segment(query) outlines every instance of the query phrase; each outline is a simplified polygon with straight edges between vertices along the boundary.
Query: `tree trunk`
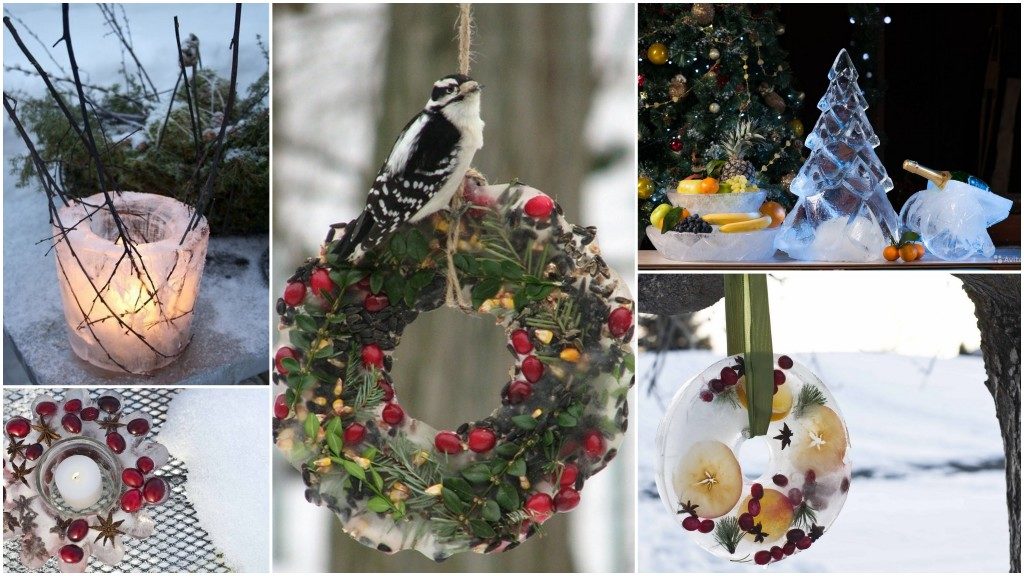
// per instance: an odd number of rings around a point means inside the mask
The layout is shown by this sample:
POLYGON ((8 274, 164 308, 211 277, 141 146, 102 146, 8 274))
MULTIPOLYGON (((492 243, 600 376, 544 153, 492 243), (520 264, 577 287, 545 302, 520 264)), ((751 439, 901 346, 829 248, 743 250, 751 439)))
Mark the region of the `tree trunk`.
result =
MULTIPOLYGON (((485 85, 482 100, 485 145, 473 163, 494 184, 517 178, 548 193, 562 205, 569 221, 579 221, 579 190, 590 164, 581 141, 593 83, 589 54, 589 11, 586 5, 475 5, 474 63, 470 74, 485 85)), ((512 362, 505 350, 504 334, 486 317, 474 318, 446 309, 424 314, 408 327, 395 355, 395 388, 408 412, 438 428, 452 428, 468 420, 483 418, 497 405, 512 362)), ((427 103, 433 81, 457 70, 456 19, 459 5, 391 4, 385 79, 375 156, 383 162, 404 124, 427 103)), ((331 570, 370 572, 514 572, 573 571, 566 515, 544 524, 545 532, 514 551, 496 555, 460 554, 438 565, 413 551, 386 556, 364 548, 337 529, 332 539, 331 570)))
POLYGON ((964 289, 975 305, 975 311, 981 336, 981 346, 988 378, 985 383, 993 397, 1004 445, 1009 525, 1010 573, 1020 573, 1021 533, 1020 465, 1021 461, 1020 399, 1021 385, 1020 358, 1021 315, 1020 302, 1021 285, 1019 275, 956 275, 963 281, 964 289))

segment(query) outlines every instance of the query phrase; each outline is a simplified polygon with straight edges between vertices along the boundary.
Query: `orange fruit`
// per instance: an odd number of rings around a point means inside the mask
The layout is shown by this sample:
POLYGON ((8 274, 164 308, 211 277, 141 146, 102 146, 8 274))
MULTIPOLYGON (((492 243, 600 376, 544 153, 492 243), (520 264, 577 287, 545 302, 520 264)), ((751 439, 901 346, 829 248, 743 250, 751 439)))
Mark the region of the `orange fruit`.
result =
POLYGON ((900 254, 899 250, 896 246, 890 245, 884 248, 882 253, 885 260, 891 262, 895 261, 899 258, 900 254))
MULTIPOLYGON (((761 524, 763 532, 767 534, 767 541, 774 541, 783 538, 792 524, 794 513, 794 507, 788 497, 778 490, 765 488, 759 503, 760 510, 758 514, 754 516, 754 525, 761 524)), ((740 513, 747 512, 752 497, 748 496, 742 502, 739 509, 740 513)), ((755 536, 747 534, 748 539, 755 536)))
POLYGON ((706 177, 701 182, 701 193, 706 194, 713 194, 718 192, 719 186, 718 180, 712 177, 706 177))
MULTIPOLYGON (((783 383, 772 397, 772 414, 770 420, 774 422, 784 419, 790 412, 793 405, 793 396, 789 386, 783 383)), ((745 381, 741 376, 736 386, 738 400, 742 407, 747 408, 747 399, 745 381)))
POLYGON ((920 259, 924 257, 925 253, 925 247, 921 244, 915 244, 916 249, 918 254, 917 259, 920 259))
POLYGON ((899 248, 899 254, 902 259, 906 262, 912 262, 918 258, 918 251, 916 247, 912 244, 906 244, 899 248))
POLYGON ((760 214, 772 217, 772 222, 769 227, 773 228, 779 226, 784 220, 786 216, 786 212, 783 206, 777 202, 773 201, 769 201, 762 204, 759 210, 760 214))

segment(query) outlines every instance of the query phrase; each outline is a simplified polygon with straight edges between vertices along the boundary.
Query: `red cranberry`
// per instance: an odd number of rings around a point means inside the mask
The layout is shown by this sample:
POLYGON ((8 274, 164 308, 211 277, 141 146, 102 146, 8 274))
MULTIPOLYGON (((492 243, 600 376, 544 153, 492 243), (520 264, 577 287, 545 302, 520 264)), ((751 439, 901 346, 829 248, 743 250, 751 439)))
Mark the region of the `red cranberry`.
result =
POLYGON ((700 528, 701 522, 699 518, 695 516, 689 516, 682 521, 682 526, 685 530, 690 531, 696 531, 700 528))
POLYGON ((67 400, 64 405, 64 411, 68 413, 81 411, 83 405, 81 399, 76 399, 67 400))
POLYGON ((554 499, 555 509, 559 512, 567 512, 577 507, 580 501, 580 495, 578 491, 570 487, 564 487, 559 490, 554 499))
POLYGON ((383 366, 383 361, 384 355, 380 347, 376 344, 373 343, 362 346, 361 357, 364 367, 369 368, 374 366, 379 368, 383 366))
POLYGON ((707 402, 711 402, 715 396, 709 389, 705 389, 700 392, 699 396, 702 401, 707 402))
POLYGON ((705 519, 700 522, 699 531, 702 533, 710 533, 714 528, 714 521, 710 519, 705 519))
POLYGON ((786 377, 784 372, 780 370, 776 369, 773 373, 774 377, 774 386, 781 386, 786 381, 786 377))
POLYGON ((772 479, 774 484, 781 487, 785 487, 788 483, 788 479, 785 475, 781 474, 775 474, 772 479))
POLYGON ((809 469, 805 474, 805 484, 814 484, 816 480, 816 475, 814 469, 809 469))
POLYGON ((344 429, 344 445, 354 446, 362 442, 366 435, 366 427, 358 423, 352 423, 344 429))
POLYGON ((368 294, 364 299, 363 303, 364 307, 368 312, 375 313, 380 311, 388 307, 390 302, 386 294, 368 294))
POLYGON ((310 279, 310 288, 313 294, 318 296, 327 297, 331 295, 335 291, 336 287, 327 270, 322 268, 317 268, 312 272, 310 279))
POLYGON ((548 494, 542 493, 534 493, 527 498, 524 507, 525 511, 532 517, 535 522, 542 523, 548 519, 554 511, 554 501, 548 494))
POLYGON ((121 497, 120 502, 120 506, 122 510, 128 513, 132 513, 137 511, 143 506, 143 497, 142 492, 138 489, 132 489, 125 492, 121 497))
POLYGON ((278 373, 282 375, 288 375, 288 369, 283 365, 283 359, 290 358, 298 361, 299 357, 297 350, 287 346, 279 348, 275 354, 275 367, 278 373))
POLYGON ((82 409, 81 414, 81 419, 84 421, 94 421, 98 419, 100 413, 97 407, 90 406, 82 409))
POLYGON ((117 412, 121 407, 121 403, 115 396, 106 396, 100 397, 97 403, 100 409, 110 414, 117 412))
POLYGON ((788 531, 786 535, 787 542, 793 543, 797 542, 803 538, 806 534, 803 530, 798 528, 795 528, 788 531))
POLYGON ((24 438, 31 432, 31 425, 30 421, 23 417, 15 417, 8 421, 5 426, 5 430, 9 436, 17 438, 24 438))
POLYGON ((148 479, 145 484, 142 493, 146 501, 150 503, 159 503, 165 498, 167 491, 167 483, 161 478, 156 477, 148 479))
POLYGON ((806 536, 801 539, 795 543, 796 547, 801 550, 805 550, 811 546, 813 542, 811 538, 806 536))
POLYGON ((404 411, 398 404, 392 403, 387 403, 382 410, 382 417, 383 421, 390 425, 396 425, 402 422, 404 418, 404 411))
POLYGON ((734 369, 730 367, 726 367, 721 370, 720 375, 721 380, 725 386, 730 386, 735 385, 738 381, 738 375, 734 369))
POLYGON ((521 329, 513 332, 510 338, 513 349, 519 354, 523 355, 527 354, 533 350, 533 345, 527 332, 521 329))
POLYGON ((800 504, 803 498, 802 492, 800 488, 791 488, 788 493, 788 498, 792 505, 796 506, 800 504))
POLYGON ((796 551, 796 547, 794 543, 791 542, 786 544, 782 547, 783 551, 786 556, 792 555, 796 551))
POLYGON ((759 483, 755 483, 751 485, 750 493, 752 498, 758 500, 762 498, 764 493, 763 486, 759 483))
POLYGON ((150 429, 150 424, 145 418, 137 418, 128 422, 126 428, 129 433, 134 436, 142 436, 148 433, 150 429))
POLYGON ((282 420, 288 417, 290 409, 287 403, 285 394, 280 394, 276 397, 273 410, 275 418, 282 420))
POLYGON ((106 443, 111 450, 117 454, 121 454, 126 448, 126 442, 123 436, 117 432, 111 432, 106 437, 106 443))
POLYGON ((571 463, 565 465, 558 480, 558 484, 562 487, 572 486, 575 484, 579 471, 577 464, 571 463))
POLYGON ((541 361, 535 356, 531 355, 526 357, 522 362, 521 368, 524 376, 530 383, 536 383, 543 375, 544 371, 544 367, 541 361))
POLYGON ((36 460, 42 455, 43 451, 43 447, 41 443, 36 443, 26 448, 25 453, 25 459, 32 461, 36 460))
POLYGON ((49 401, 41 402, 35 406, 35 411, 39 416, 44 417, 49 417, 57 412, 57 406, 55 402, 49 401))
POLYGON ((137 469, 144 474, 148 474, 154 469, 155 465, 154 461, 150 458, 146 456, 141 456, 143 457, 138 458, 136 464, 137 469))
POLYGON ((738 524, 741 529, 745 531, 749 531, 753 528, 754 524, 753 516, 748 513, 742 513, 738 518, 738 524))
POLYGON ((73 542, 79 542, 87 536, 89 529, 89 525, 87 520, 79 518, 71 522, 67 528, 66 535, 69 540, 73 542))
POLYGON ((841 492, 845 493, 849 490, 850 482, 850 478, 845 478, 841 481, 840 488, 841 492))
POLYGON ((603 437, 599 431, 593 430, 586 433, 584 437, 584 450, 587 456, 593 458, 597 458, 604 454, 605 448, 605 442, 603 437))
POLYGON ((726 386, 722 380, 718 379, 713 379, 708 382, 708 384, 712 392, 717 394, 722 392, 725 390, 726 386))
POLYGON ((784 552, 782 548, 778 546, 773 546, 770 550, 771 555, 773 559, 777 561, 782 559, 784 556, 784 552))
POLYGON ((624 307, 619 307, 612 311, 609 315, 607 323, 609 330, 613 337, 619 338, 625 335, 629 330, 633 322, 633 315, 632 311, 624 307))
POLYGON ((443 431, 435 434, 434 444, 436 449, 440 452, 446 454, 459 454, 462 450, 461 441, 458 435, 450 431, 443 431))
POLYGON ((67 413, 62 417, 61 422, 62 427, 68 432, 74 434, 80 433, 82 429, 82 422, 78 415, 71 413, 67 413))
POLYGON ((519 380, 511 383, 508 390, 508 396, 510 404, 518 404, 526 400, 532 393, 532 385, 525 381, 519 380))
POLYGON ((494 431, 488 428, 473 428, 468 435, 468 446, 473 452, 482 453, 489 451, 495 446, 497 437, 494 431))
POLYGON ((306 286, 300 282, 290 282, 286 287, 284 293, 283 298, 288 306, 295 307, 302 303, 306 294, 306 286))
POLYGON ((382 378, 378 380, 377 384, 384 391, 383 400, 386 402, 391 402, 395 396, 395 392, 393 386, 385 379, 382 378))
POLYGON ((794 364, 793 360, 788 356, 784 355, 779 357, 778 361, 778 365, 783 369, 787 370, 792 368, 794 364))
POLYGON ((533 218, 540 219, 544 219, 549 217, 553 209, 554 205, 550 197, 543 194, 537 194, 525 203, 524 210, 527 215, 533 218))
POLYGON ((747 508, 749 513, 753 516, 758 516, 761 510, 759 500, 753 499, 749 500, 747 508))
POLYGON ((139 470, 132 468, 127 468, 122 471, 121 479, 123 483, 130 488, 141 488, 144 483, 144 476, 139 470))
POLYGON ((84 557, 84 550, 79 546, 75 544, 67 544, 60 548, 59 552, 59 556, 62 561, 67 564, 77 564, 83 561, 84 557))
POLYGON ((770 552, 766 550, 762 550, 755 553, 754 558, 755 563, 759 565, 766 565, 771 561, 772 557, 770 552))

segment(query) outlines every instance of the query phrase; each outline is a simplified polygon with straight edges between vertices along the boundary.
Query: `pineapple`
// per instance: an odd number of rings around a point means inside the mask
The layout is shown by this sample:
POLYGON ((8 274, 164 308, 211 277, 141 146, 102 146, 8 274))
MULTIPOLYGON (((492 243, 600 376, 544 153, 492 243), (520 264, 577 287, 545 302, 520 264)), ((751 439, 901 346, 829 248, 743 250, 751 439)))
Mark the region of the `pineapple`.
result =
POLYGON ((757 133, 751 120, 737 122, 734 132, 728 136, 721 146, 727 152, 727 158, 720 174, 720 180, 726 180, 738 176, 744 176, 749 181, 754 180, 755 170, 754 165, 743 157, 747 148, 752 142, 765 139, 762 135, 757 133))

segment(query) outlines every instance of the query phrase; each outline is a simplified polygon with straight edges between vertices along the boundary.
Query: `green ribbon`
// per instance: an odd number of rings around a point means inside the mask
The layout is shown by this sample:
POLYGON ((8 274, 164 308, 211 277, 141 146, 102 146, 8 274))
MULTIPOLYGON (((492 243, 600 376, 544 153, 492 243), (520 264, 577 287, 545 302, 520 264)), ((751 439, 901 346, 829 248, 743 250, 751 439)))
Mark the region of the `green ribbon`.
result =
POLYGON ((770 318, 766 274, 727 274, 725 278, 727 349, 730 356, 740 355, 744 357, 745 382, 750 432, 750 437, 766 435, 772 412, 772 399, 774 391, 774 359, 772 347, 770 318))

